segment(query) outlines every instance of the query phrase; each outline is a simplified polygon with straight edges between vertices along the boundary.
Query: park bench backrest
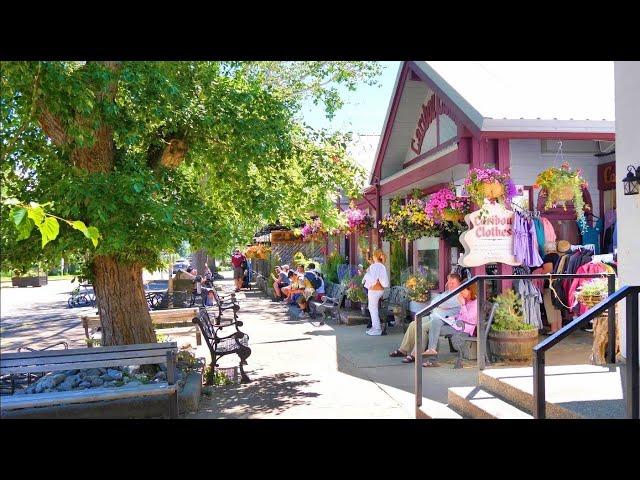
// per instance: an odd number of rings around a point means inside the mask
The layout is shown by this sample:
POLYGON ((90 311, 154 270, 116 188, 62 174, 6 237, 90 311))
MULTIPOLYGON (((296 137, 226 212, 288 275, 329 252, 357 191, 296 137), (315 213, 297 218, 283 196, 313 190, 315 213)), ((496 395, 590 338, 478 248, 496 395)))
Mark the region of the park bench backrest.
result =
POLYGON ((0 355, 0 375, 39 372, 51 372, 80 369, 151 364, 166 364, 173 363, 177 349, 177 342, 168 342, 164 343, 156 343, 115 346, 32 352, 10 353, 0 355))

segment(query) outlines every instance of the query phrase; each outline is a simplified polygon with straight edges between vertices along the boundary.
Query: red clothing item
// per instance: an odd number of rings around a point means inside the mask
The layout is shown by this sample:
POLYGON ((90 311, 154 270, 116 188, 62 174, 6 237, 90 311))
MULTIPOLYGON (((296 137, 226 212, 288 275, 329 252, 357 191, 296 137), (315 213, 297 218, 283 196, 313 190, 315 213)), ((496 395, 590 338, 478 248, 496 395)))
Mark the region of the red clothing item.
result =
MULTIPOLYGON (((594 278, 574 278, 571 282, 567 297, 568 305, 573 307, 574 302, 576 301, 575 296, 576 290, 585 283, 594 280, 594 278)), ((587 263, 576 269, 576 274, 600 273, 607 272, 607 268, 601 263, 587 263)), ((577 310, 572 308, 572 312, 582 315, 584 313, 588 310, 587 306, 579 302, 579 306, 577 310)))
POLYGON ((236 254, 232 255, 231 262, 233 266, 237 268, 241 267, 242 261, 246 261, 246 257, 241 253, 240 254, 236 254))

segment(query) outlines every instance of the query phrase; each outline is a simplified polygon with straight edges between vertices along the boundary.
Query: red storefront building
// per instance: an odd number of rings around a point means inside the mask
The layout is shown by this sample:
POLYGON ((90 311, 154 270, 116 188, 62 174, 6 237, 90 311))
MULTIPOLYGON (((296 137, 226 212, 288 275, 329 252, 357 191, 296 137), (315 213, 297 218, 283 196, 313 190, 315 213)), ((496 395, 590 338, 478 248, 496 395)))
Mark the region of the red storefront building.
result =
MULTIPOLYGON (((389 211, 391 198, 407 198, 418 188, 425 197, 452 183, 461 192, 468 169, 493 167, 509 173, 522 192, 521 203, 525 208, 543 210, 543 202, 533 184, 538 173, 565 160, 574 168, 580 168, 589 185, 583 192, 585 201, 595 216, 587 215, 589 223, 615 209, 615 134, 612 62, 593 62, 589 65, 563 62, 441 62, 406 61, 401 63, 369 178, 369 183, 356 205, 367 210, 379 220, 389 211)), ((438 272, 439 290, 443 288, 446 275, 458 260, 460 253, 441 238, 424 238, 404 243, 408 264, 412 266, 422 265, 438 272)), ((573 209, 559 208, 543 212, 555 228, 558 238, 579 245, 582 240, 573 209)), ((370 248, 382 247, 389 257, 389 243, 383 241, 374 229, 366 242, 352 236, 349 249, 350 263, 355 264, 361 260, 360 244, 368 243, 370 248)), ((507 265, 498 265, 500 273, 512 273, 507 265)), ((481 273, 483 267, 476 267, 475 273, 481 273)))

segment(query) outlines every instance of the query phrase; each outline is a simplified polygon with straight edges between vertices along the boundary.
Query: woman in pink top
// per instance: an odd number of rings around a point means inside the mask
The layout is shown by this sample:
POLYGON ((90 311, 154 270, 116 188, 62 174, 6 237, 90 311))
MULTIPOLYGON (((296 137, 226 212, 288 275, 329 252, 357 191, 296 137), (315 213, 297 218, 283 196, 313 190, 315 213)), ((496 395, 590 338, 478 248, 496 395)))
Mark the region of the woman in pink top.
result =
MULTIPOLYGON (((462 344, 462 336, 475 336, 477 321, 477 302, 474 287, 465 289, 459 294, 458 299, 461 305, 459 313, 454 317, 438 318, 434 316, 429 332, 428 349, 423 353, 426 355, 437 355, 437 349, 439 336, 452 335, 452 343, 455 349, 459 350, 462 344)), ((430 362, 426 362, 422 366, 436 366, 430 362)))

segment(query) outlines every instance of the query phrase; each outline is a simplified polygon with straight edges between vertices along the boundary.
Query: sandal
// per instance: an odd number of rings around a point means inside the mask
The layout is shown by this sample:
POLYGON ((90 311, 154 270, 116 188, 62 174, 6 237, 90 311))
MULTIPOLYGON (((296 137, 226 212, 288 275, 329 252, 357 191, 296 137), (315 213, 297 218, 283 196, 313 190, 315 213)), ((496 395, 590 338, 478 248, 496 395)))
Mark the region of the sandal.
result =
POLYGON ((407 355, 398 350, 394 350, 388 355, 391 357, 404 357, 407 355))
POLYGON ((427 361, 423 363, 423 367, 439 367, 440 365, 437 361, 431 360, 427 360, 427 361))
POLYGON ((412 355, 408 355, 401 361, 404 363, 414 363, 415 361, 415 357, 412 355))
POLYGON ((427 350, 426 350, 423 352, 423 356, 437 356, 438 354, 437 352, 433 353, 432 353, 427 350))

